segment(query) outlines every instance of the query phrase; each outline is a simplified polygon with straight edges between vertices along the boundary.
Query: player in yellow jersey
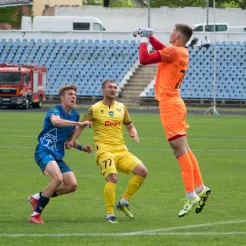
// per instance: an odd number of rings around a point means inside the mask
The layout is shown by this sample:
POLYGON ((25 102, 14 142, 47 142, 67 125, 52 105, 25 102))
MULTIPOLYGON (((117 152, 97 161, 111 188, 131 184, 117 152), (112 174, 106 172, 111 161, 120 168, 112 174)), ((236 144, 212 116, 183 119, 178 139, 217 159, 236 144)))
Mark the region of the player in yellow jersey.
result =
MULTIPOLYGON (((104 193, 107 215, 107 221, 111 223, 117 223, 114 211, 115 201, 115 190, 117 182, 117 171, 127 174, 133 173, 134 174, 129 181, 128 186, 121 199, 116 206, 116 208, 126 214, 129 218, 133 219, 134 217, 129 208, 129 201, 133 195, 140 187, 144 181, 147 175, 147 170, 143 163, 136 157, 128 151, 123 138, 123 131, 122 127, 124 124, 128 132, 135 142, 138 143, 139 141, 138 133, 131 120, 127 109, 124 104, 115 101, 117 90, 117 85, 115 81, 107 80, 102 83, 103 100, 91 106, 86 114, 84 119, 92 122, 94 133, 94 138, 96 150, 96 163, 101 168, 101 172, 106 181, 104 193)), ((73 142, 80 134, 80 128, 77 128, 71 140, 68 144, 72 146, 73 142)))

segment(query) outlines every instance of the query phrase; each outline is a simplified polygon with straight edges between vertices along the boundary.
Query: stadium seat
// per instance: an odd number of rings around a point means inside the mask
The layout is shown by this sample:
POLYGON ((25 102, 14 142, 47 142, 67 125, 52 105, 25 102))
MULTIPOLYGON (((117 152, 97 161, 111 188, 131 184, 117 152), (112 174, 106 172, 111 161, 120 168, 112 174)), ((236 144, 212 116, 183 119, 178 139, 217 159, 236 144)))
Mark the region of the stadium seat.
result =
MULTIPOLYGON (((232 42, 234 41, 227 42, 223 41, 221 42, 216 42, 216 73, 214 78, 213 61, 214 49, 212 44, 208 49, 204 48, 197 51, 189 48, 190 55, 189 68, 186 74, 186 76, 181 87, 181 96, 184 98, 211 98, 212 96, 211 92, 213 87, 213 82, 215 78, 216 89, 217 87, 216 97, 223 99, 246 99, 246 75, 245 71, 246 57, 246 41, 242 42, 232 42)), ((141 94, 145 97, 154 97, 154 88, 150 81, 150 83, 141 94)))
MULTIPOLYGON (((79 86, 78 95, 91 96, 101 95, 101 89, 100 85, 103 80, 109 77, 119 83, 138 58, 138 43, 134 40, 94 40, 62 39, 58 40, 38 39, 23 40, 17 39, 1 39, 0 44, 0 62, 29 63, 35 63, 48 67, 48 73, 47 94, 56 95, 59 87, 69 81, 79 86), (87 87, 89 82, 90 87, 87 87)), ((189 48, 190 56, 189 69, 183 82, 181 89, 181 95, 185 98, 211 98, 211 89, 215 78, 217 88, 216 95, 218 98, 239 99, 246 99, 246 75, 245 71, 246 57, 246 41, 242 42, 227 42, 223 41, 216 43, 216 73, 214 78, 213 62, 214 60, 214 47, 212 44, 208 49, 204 48, 197 51, 189 48)), ((154 91, 153 86, 150 81, 151 86, 149 85, 145 88, 143 93, 145 97, 154 97, 154 91)))

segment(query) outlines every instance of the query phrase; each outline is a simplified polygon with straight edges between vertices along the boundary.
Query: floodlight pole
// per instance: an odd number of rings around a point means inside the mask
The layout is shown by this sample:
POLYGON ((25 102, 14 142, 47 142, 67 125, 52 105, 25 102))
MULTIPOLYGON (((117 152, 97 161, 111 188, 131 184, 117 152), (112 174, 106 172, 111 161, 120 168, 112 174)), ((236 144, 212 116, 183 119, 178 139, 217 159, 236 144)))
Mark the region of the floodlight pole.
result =
POLYGON ((150 28, 150 0, 148 0, 148 28, 150 28))
POLYGON ((213 63, 213 77, 212 92, 211 106, 206 110, 204 114, 206 114, 219 115, 219 114, 216 109, 216 63, 217 65, 216 58, 216 32, 215 15, 215 0, 213 0, 213 8, 214 30, 214 48, 213 52, 214 56, 213 63))
MULTIPOLYGON (((209 23, 209 0, 207 0, 207 17, 206 15, 207 19, 206 17, 206 23, 208 27, 209 23)), ((206 30, 205 29, 205 31, 206 31, 206 30)))

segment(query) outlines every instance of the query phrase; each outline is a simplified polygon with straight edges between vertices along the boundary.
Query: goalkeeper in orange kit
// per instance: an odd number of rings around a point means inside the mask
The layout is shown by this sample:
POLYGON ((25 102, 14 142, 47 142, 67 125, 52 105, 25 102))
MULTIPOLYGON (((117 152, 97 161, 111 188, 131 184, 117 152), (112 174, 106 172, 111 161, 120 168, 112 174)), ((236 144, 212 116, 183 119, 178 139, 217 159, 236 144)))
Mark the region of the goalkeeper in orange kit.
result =
POLYGON ((195 205, 196 209, 196 213, 200 213, 206 204, 207 199, 211 191, 209 188, 204 185, 200 171, 198 161, 189 147, 188 143, 186 129, 190 126, 185 122, 186 118, 186 107, 180 95, 180 86, 181 86, 188 67, 189 57, 189 52, 186 44, 192 35, 192 30, 189 26, 182 24, 177 24, 171 34, 169 42, 173 45, 171 46, 166 46, 156 39, 153 35, 153 30, 148 28, 138 28, 134 30, 133 34, 136 38, 139 34, 140 38, 139 59, 141 64, 144 65, 158 63, 158 68, 155 85, 155 99, 159 102, 160 118, 168 141, 181 167, 182 177, 186 193, 186 197, 184 205, 177 216, 181 217, 185 216, 195 205), (147 45, 149 42, 157 52, 149 54, 148 52, 147 45))

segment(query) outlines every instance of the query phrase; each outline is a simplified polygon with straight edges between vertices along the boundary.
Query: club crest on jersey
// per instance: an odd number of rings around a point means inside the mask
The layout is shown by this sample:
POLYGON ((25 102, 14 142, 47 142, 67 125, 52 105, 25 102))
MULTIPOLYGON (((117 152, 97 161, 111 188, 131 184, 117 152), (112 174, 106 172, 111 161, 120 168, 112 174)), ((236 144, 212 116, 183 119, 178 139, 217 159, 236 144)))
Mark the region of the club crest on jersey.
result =
POLYGON ((114 116, 114 112, 113 111, 109 111, 109 116, 113 117, 114 116))

